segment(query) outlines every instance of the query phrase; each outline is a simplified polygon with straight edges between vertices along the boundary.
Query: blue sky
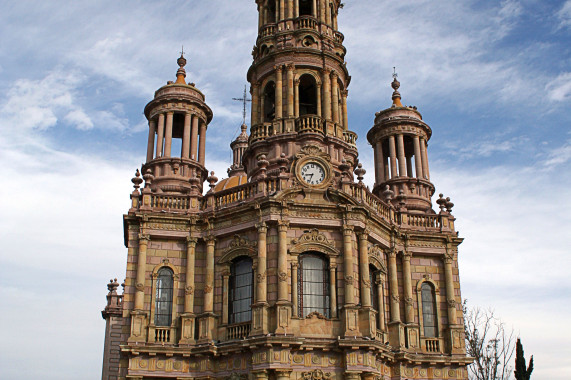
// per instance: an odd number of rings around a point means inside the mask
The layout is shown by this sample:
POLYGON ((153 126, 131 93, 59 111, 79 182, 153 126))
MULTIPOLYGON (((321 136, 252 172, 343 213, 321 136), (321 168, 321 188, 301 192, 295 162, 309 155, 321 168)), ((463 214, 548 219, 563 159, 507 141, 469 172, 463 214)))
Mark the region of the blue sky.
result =
MULTIPOLYGON (((96 379, 100 377, 104 324, 99 314, 105 303, 106 285, 110 277, 124 278, 126 255, 122 240, 122 214, 129 208, 130 179, 145 157, 147 129, 142 111, 156 89, 175 77, 181 44, 188 53, 187 78, 203 91, 215 117, 208 130, 207 167, 222 178, 231 160, 228 145, 241 124, 241 105, 231 98, 241 96, 255 38, 257 18, 254 0, 84 1, 31 1, 1 2, 0 25, 0 185, 0 292, 4 311, 0 316, 0 377, 8 379, 96 379)), ((392 66, 397 66, 404 104, 416 105, 434 132, 429 144, 430 173, 438 191, 452 198, 459 234, 466 239, 460 248, 460 265, 463 296, 472 304, 491 308, 521 335, 526 352, 535 356, 534 378, 567 379, 571 370, 570 340, 571 288, 569 284, 571 233, 571 1, 505 0, 501 1, 347 0, 338 24, 346 39, 348 69, 353 77, 349 90, 349 127, 359 134, 360 159, 368 171, 365 179, 372 185, 372 151, 364 138, 376 112, 390 106, 392 66)))

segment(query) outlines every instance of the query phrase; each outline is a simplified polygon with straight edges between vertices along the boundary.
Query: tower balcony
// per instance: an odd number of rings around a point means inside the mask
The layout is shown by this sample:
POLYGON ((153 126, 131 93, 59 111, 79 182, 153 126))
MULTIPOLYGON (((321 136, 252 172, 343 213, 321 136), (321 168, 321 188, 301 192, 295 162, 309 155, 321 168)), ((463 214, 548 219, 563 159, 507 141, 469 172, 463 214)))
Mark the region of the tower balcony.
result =
POLYGON ((314 30, 318 31, 318 21, 315 17, 309 16, 302 16, 300 17, 294 21, 294 28, 297 30, 307 29, 314 30))
POLYGON ((319 133, 325 135, 326 133, 325 126, 322 118, 316 115, 303 115, 296 119, 295 124, 295 129, 297 133, 319 133))

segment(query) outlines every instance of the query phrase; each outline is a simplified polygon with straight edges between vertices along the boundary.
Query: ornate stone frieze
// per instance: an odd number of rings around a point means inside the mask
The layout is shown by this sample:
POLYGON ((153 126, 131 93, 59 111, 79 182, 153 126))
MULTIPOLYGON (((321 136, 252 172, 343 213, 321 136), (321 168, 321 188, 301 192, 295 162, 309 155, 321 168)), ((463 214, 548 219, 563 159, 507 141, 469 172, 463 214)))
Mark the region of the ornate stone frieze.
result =
POLYGON ((250 241, 247 237, 238 235, 237 234, 233 236, 233 239, 226 250, 227 251, 234 249, 241 248, 253 248, 257 246, 257 242, 255 241, 250 241))
POLYGON ((320 369, 316 369, 312 371, 302 372, 302 378, 305 380, 326 380, 331 379, 332 375, 328 372, 324 372, 320 369))
POLYGON ((313 156, 322 157, 327 160, 330 161, 330 156, 329 154, 322 151, 321 148, 315 145, 305 145, 296 155, 297 159, 308 156, 313 156))

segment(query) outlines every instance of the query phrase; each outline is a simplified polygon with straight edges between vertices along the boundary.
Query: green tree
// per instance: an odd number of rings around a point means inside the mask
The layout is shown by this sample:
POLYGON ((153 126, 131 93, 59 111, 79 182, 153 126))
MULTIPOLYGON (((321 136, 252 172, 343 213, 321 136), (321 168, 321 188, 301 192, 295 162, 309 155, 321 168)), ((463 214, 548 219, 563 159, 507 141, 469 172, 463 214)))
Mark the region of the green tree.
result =
POLYGON ((528 365, 526 369, 526 361, 524 355, 523 347, 519 338, 517 339, 516 348, 515 370, 514 372, 516 380, 529 380, 531 374, 533 370, 533 354, 531 357, 529 363, 529 367, 528 365))

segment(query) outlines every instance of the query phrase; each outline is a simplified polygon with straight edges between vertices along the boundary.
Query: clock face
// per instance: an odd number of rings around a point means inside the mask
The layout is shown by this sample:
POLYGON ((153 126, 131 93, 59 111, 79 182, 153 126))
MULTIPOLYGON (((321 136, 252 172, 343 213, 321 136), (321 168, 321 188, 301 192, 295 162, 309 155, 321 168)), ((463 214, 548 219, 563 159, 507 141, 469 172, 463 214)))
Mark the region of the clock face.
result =
POLYGON ((301 176, 303 180, 307 183, 311 185, 316 185, 320 184, 324 181, 325 177, 325 170, 320 164, 313 162, 308 162, 302 166, 301 171, 301 176))

